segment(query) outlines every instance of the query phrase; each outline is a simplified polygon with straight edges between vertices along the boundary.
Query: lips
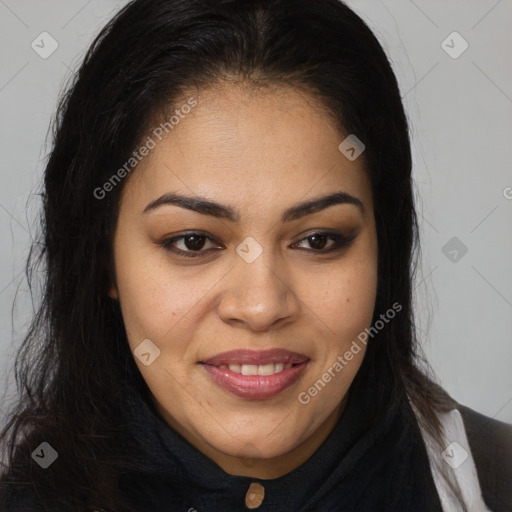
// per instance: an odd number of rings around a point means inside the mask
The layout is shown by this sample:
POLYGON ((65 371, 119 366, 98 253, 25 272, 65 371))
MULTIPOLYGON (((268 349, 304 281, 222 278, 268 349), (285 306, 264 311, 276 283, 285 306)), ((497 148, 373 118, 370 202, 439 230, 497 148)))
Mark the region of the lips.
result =
POLYGON ((282 349, 273 349, 265 351, 236 350, 220 354, 200 362, 203 367, 216 384, 239 397, 250 399, 262 399, 276 396, 296 382, 307 366, 309 358, 304 355, 282 349))

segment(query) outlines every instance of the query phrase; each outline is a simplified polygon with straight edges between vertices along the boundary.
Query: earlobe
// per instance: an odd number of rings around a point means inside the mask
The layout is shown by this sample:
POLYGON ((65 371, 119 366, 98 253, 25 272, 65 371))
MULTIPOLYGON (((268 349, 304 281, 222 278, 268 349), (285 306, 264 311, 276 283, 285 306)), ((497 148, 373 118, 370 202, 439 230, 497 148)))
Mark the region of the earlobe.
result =
POLYGON ((109 297, 115 300, 119 300, 119 296, 117 288, 115 285, 116 284, 111 284, 111 285, 108 292, 109 297))

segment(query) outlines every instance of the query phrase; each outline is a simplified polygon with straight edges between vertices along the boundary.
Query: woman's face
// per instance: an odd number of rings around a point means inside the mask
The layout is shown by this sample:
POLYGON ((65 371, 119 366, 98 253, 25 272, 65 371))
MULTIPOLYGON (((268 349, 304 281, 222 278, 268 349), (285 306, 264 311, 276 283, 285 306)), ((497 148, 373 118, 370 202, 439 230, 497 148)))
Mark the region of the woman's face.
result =
POLYGON ((349 361, 344 356, 358 336, 371 323, 377 288, 377 243, 370 183, 361 158, 349 159, 337 148, 345 137, 335 130, 316 99, 284 87, 265 91, 226 85, 195 96, 197 103, 161 141, 151 134, 156 144, 125 183, 114 242, 116 281, 109 293, 120 302, 131 351, 161 416, 190 442, 230 473, 265 476, 285 473, 308 458, 330 432, 343 409, 346 392, 362 362, 365 345, 349 361))

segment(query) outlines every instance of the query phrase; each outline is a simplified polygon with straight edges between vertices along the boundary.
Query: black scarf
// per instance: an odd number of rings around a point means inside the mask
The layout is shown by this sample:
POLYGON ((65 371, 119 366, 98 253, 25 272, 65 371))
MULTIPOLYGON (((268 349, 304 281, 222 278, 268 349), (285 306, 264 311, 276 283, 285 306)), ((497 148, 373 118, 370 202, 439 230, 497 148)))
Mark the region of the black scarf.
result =
POLYGON ((127 383, 121 402, 127 434, 136 441, 138 469, 124 475, 119 486, 138 512, 169 512, 173 511, 194 512, 218 511, 227 512, 248 510, 245 506, 246 493, 252 481, 260 483, 265 489, 264 501, 255 510, 259 512, 288 512, 293 511, 342 512, 443 512, 430 470, 426 451, 415 416, 403 392, 397 392, 393 385, 391 369, 384 362, 371 367, 366 360, 351 386, 346 407, 339 421, 329 436, 313 455, 298 468, 279 478, 268 480, 229 475, 210 459, 201 453, 165 422, 156 412, 148 399, 147 390, 127 383))

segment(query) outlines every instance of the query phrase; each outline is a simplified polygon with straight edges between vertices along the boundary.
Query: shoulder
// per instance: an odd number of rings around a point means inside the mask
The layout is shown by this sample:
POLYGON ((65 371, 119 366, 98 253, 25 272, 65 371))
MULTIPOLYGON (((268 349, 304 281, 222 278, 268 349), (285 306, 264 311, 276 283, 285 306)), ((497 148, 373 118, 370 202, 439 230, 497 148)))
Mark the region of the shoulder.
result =
POLYGON ((458 404, 458 409, 462 417, 470 449, 473 456, 484 500, 493 511, 512 511, 512 425, 502 422, 479 413, 468 407, 458 404))

